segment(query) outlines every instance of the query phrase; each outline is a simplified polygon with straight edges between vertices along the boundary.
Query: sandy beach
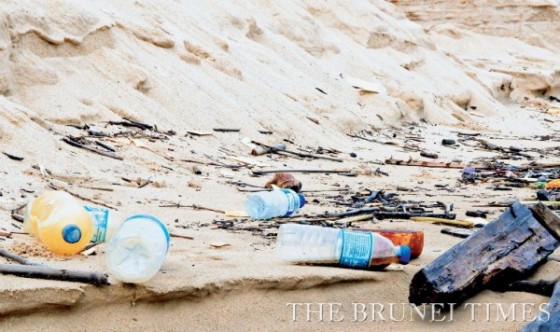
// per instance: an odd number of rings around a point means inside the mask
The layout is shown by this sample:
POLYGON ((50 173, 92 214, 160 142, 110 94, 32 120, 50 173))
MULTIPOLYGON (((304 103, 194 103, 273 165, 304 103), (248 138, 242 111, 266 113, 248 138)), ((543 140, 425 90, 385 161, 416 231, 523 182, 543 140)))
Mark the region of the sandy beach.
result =
MULTIPOLYGON (((535 199, 535 190, 527 187, 498 192, 492 183, 462 184, 460 169, 390 165, 386 159, 433 161, 469 165, 492 159, 516 166, 538 163, 557 163, 560 138, 559 1, 515 1, 505 6, 501 1, 374 1, 317 3, 312 1, 202 3, 186 1, 55 1, 40 3, 8 0, 0 5, 0 152, 0 233, 0 246, 29 259, 57 267, 107 273, 104 243, 96 246, 94 255, 57 256, 48 251, 36 237, 22 233, 21 222, 12 219, 12 212, 33 197, 53 188, 67 191, 87 204, 105 206, 124 217, 137 213, 150 213, 164 221, 172 235, 170 250, 159 274, 143 285, 125 285, 109 275, 110 286, 100 287, 78 283, 0 275, 0 331, 84 331, 291 330, 518 331, 533 318, 549 297, 519 292, 500 293, 486 290, 467 301, 481 307, 460 307, 440 322, 421 318, 406 305, 413 275, 463 239, 440 233, 444 226, 397 219, 353 221, 353 228, 417 230, 425 233, 424 253, 406 265, 392 265, 384 271, 365 271, 333 267, 289 265, 275 256, 276 226, 244 217, 229 217, 220 211, 243 211, 246 197, 269 180, 271 175, 255 176, 253 170, 326 170, 318 173, 296 173, 308 202, 293 221, 305 221, 305 216, 347 210, 339 203, 360 192, 380 190, 397 193, 404 200, 453 203, 457 219, 464 219, 466 211, 495 201, 535 199), (342 160, 338 161, 272 153, 253 157, 251 140, 270 145, 282 143, 291 151, 342 160), (529 156, 508 156, 483 148, 467 133, 476 134, 499 147, 518 147, 529 156), (532 304, 528 317, 506 320, 499 317, 498 307, 520 310, 519 303, 532 304), (316 312, 307 317, 307 304, 316 311, 320 302, 332 305, 321 320, 316 312), (122 126, 128 120, 150 125, 149 130, 122 126), (371 303, 384 306, 383 317, 371 313, 371 303), (66 144, 67 138, 78 139, 90 150, 66 144), (420 156, 420 151, 438 153, 437 161, 420 156), (458 141, 454 146, 441 145, 444 138, 458 141), (390 317, 389 304, 396 304, 396 317, 390 317), (102 149, 96 141, 114 148, 115 152, 102 149), (334 173, 344 169, 355 176, 334 173), (102 131, 102 136, 91 135, 92 130, 102 131)), ((560 272, 559 262, 550 259, 530 279, 555 279, 560 272)), ((505 207, 486 207, 489 222, 503 213, 505 207)))

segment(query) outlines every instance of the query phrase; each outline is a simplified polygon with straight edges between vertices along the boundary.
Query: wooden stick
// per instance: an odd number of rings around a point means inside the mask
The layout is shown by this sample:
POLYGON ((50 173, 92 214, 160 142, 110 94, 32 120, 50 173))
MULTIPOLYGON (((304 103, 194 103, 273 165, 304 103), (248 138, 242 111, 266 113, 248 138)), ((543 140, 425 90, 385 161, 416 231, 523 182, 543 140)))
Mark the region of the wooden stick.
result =
POLYGON ((285 149, 278 149, 273 146, 267 145, 259 142, 253 141, 251 141, 251 143, 268 148, 269 149, 273 152, 281 152, 290 154, 305 158, 321 159, 334 161, 339 162, 343 162, 343 160, 341 159, 336 158, 328 157, 312 154, 301 153, 285 149))
POLYGON ((465 221, 455 220, 450 220, 441 218, 425 217, 411 217, 410 220, 417 222, 422 222, 436 224, 440 224, 449 225, 466 228, 472 228, 474 227, 474 223, 465 221))
POLYGON ((64 281, 72 281, 92 284, 97 286, 104 285, 109 285, 108 279, 105 275, 95 272, 75 271, 73 270, 57 269, 51 267, 35 265, 22 265, 0 264, 0 273, 14 275, 22 277, 59 280, 64 281))
POLYGON ((0 256, 2 256, 6 258, 17 262, 24 265, 42 265, 42 264, 34 262, 31 261, 18 255, 7 250, 3 248, 0 248, 0 256))
POLYGON ((91 148, 68 137, 64 137, 62 140, 66 143, 72 146, 76 147, 104 156, 119 160, 123 160, 123 158, 112 153, 110 153, 91 148))
POLYGON ((218 132, 239 132, 240 130, 241 129, 233 128, 213 128, 213 131, 218 132))
POLYGON ((494 169, 494 167, 487 165, 475 165, 467 166, 462 164, 450 162, 446 163, 442 162, 428 161, 422 161, 410 159, 408 160, 398 160, 393 158, 385 160, 386 164, 402 166, 414 166, 436 168, 445 168, 458 169, 462 169, 466 167, 472 167, 476 169, 487 170, 494 169))
POLYGON ((293 173, 323 173, 344 174, 349 174, 353 172, 349 170, 333 170, 307 169, 286 169, 282 170, 252 170, 253 175, 260 175, 278 173, 284 172, 293 173))
POLYGON ((194 237, 183 235, 178 234, 174 233, 170 233, 170 237, 183 238, 183 239, 194 240, 194 237))

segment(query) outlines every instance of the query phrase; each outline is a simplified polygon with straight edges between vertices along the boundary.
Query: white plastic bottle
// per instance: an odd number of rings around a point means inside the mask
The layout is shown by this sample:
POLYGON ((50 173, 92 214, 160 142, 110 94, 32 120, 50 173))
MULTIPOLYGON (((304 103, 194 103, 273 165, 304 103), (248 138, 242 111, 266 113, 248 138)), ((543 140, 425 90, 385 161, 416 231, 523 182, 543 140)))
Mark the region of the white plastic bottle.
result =
POLYGON ((89 206, 83 206, 87 212, 91 215, 93 222, 93 235, 90 241, 96 243, 104 242, 108 242, 112 238, 116 231, 124 221, 124 219, 121 215, 114 211, 103 207, 89 206))
POLYGON ((277 217, 283 217, 291 215, 295 213, 306 204, 304 196, 289 189, 275 189, 271 191, 264 191, 253 194, 249 196, 246 202, 246 209, 251 218, 256 219, 267 219, 277 217))
POLYGON ((148 281, 158 272, 162 265, 169 247, 170 237, 169 233, 165 225, 161 221, 154 217, 149 215, 134 215, 124 221, 114 236, 109 242, 106 252, 106 262, 110 273, 119 280, 129 283, 142 283, 148 281))
POLYGON ((385 266, 392 263, 407 264, 410 260, 410 248, 406 246, 396 246, 388 239, 376 233, 370 232, 353 231, 296 224, 283 224, 280 228, 277 239, 276 248, 279 258, 292 263, 335 264, 346 267, 362 269, 366 269, 377 266, 385 266))

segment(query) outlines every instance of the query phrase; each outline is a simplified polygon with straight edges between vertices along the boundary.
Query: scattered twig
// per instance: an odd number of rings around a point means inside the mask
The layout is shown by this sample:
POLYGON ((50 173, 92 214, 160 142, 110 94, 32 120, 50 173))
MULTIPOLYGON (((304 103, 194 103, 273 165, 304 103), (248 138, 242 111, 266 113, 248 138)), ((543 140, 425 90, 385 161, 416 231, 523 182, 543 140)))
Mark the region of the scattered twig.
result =
POLYGON ((25 159, 24 158, 19 156, 14 155, 6 152, 1 152, 9 158, 13 160, 21 161, 25 159))
POLYGON ((14 261, 24 265, 34 265, 38 266, 42 265, 42 264, 35 262, 29 260, 9 251, 3 248, 0 248, 0 256, 2 256, 6 258, 14 261))
POLYGON ((213 131, 218 132, 239 132, 240 130, 241 129, 233 128, 213 128, 213 131))
POLYGON ((352 170, 338 170, 328 169, 324 170, 318 169, 285 169, 281 170, 252 170, 253 175, 260 175, 278 173, 284 172, 293 173, 322 173, 331 174, 329 173, 336 174, 352 174, 352 170))
POLYGON ((154 129, 154 126, 143 123, 138 122, 129 120, 125 118, 126 121, 109 121, 110 126, 111 125, 120 125, 126 127, 133 127, 145 130, 145 129, 152 130, 154 129))
POLYGON ((269 149, 273 152, 280 153, 286 153, 298 156, 303 158, 307 158, 320 159, 329 160, 339 162, 343 162, 343 160, 341 159, 323 156, 312 154, 301 153, 285 149, 279 150, 281 149, 278 149, 273 146, 267 145, 259 142, 253 141, 251 141, 251 143, 268 148, 269 149))
POLYGON ((159 207, 165 207, 184 208, 191 208, 195 210, 204 210, 218 213, 225 214, 225 211, 201 206, 193 204, 191 205, 183 205, 179 203, 172 203, 174 204, 159 205, 159 207))
POLYGON ((5 274, 10 274, 30 278, 51 279, 65 281, 72 281, 92 284, 97 286, 104 285, 110 285, 106 276, 96 272, 90 272, 69 270, 52 268, 52 267, 33 265, 24 265, 0 264, 0 273, 5 274))
POLYGON ((182 235, 174 233, 170 233, 170 237, 183 238, 183 239, 194 240, 194 237, 182 235))
POLYGON ((79 142, 75 139, 69 136, 62 138, 64 142, 72 146, 87 150, 88 151, 104 156, 119 160, 123 160, 123 158, 112 153, 105 152, 100 150, 89 147, 79 142))

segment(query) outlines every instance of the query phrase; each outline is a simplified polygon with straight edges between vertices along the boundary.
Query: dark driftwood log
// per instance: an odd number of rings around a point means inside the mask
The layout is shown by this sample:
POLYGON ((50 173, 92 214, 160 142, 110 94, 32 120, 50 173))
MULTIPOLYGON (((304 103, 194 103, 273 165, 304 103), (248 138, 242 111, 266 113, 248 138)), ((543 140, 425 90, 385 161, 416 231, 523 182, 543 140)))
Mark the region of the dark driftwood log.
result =
POLYGON ((460 303, 486 288, 500 289, 501 285, 505 286, 515 281, 522 279, 535 271, 560 244, 533 216, 529 208, 517 202, 496 220, 492 222, 468 238, 453 247, 421 270, 414 276, 410 286, 409 301, 414 304, 431 303, 460 303))
POLYGON ((520 332, 554 332, 560 330, 560 282, 557 282, 553 292, 552 296, 547 305, 539 314, 534 321, 525 326, 520 332))
POLYGON ((72 270, 58 269, 46 266, 34 265, 22 265, 0 264, 0 273, 5 274, 10 274, 25 277, 32 278, 49 279, 67 281, 72 281, 92 284, 97 285, 109 285, 108 278, 104 275, 96 272, 74 271, 72 270))

